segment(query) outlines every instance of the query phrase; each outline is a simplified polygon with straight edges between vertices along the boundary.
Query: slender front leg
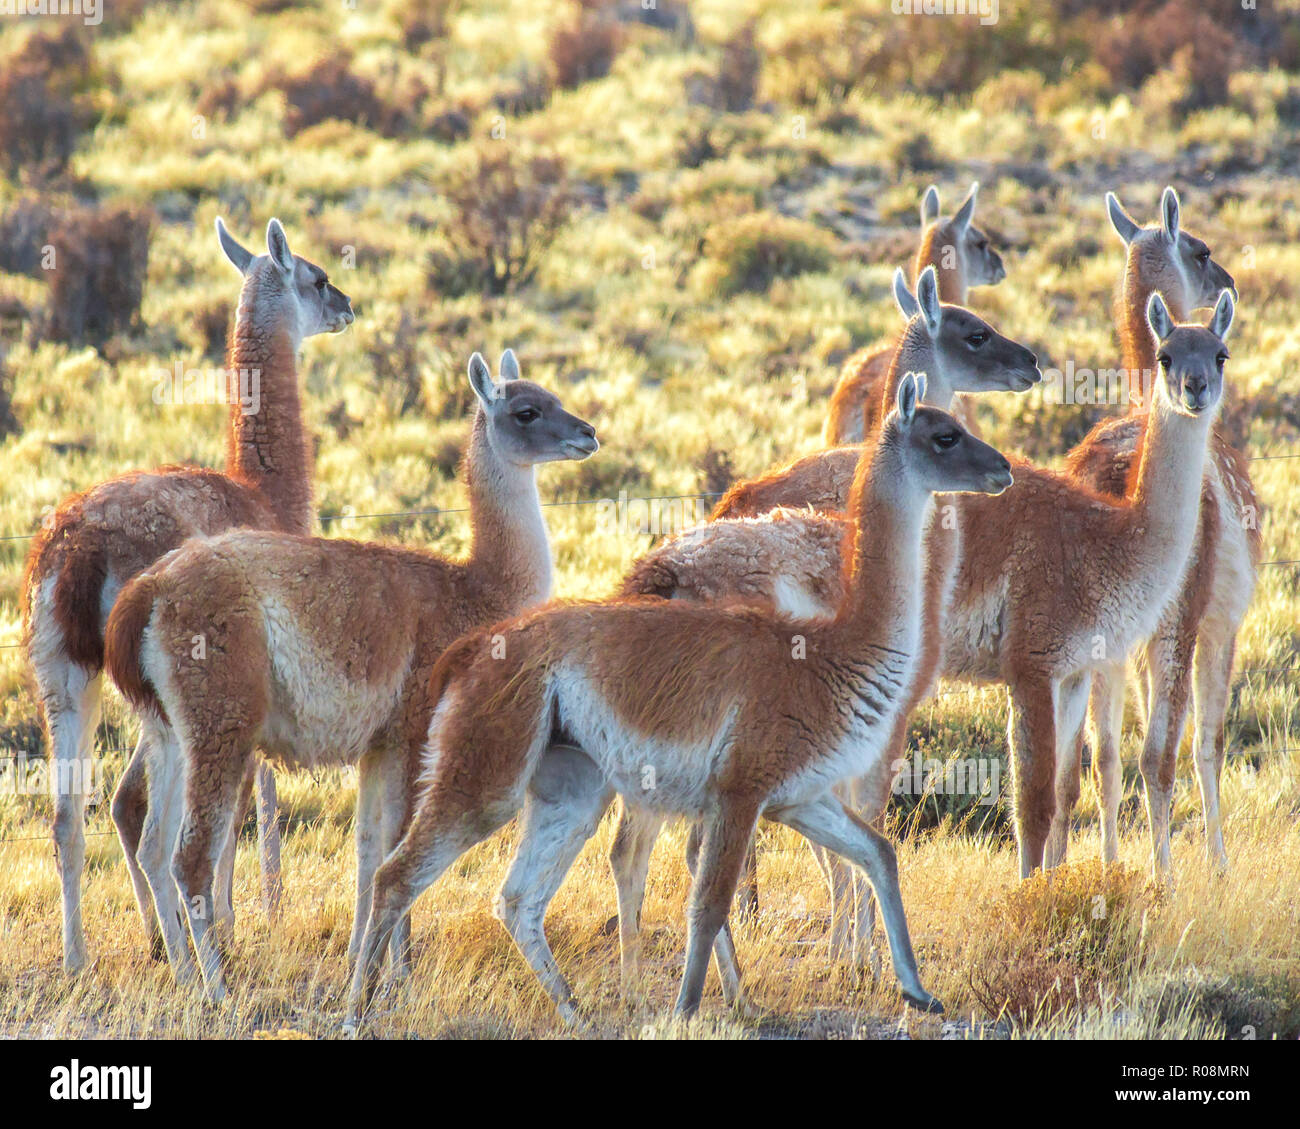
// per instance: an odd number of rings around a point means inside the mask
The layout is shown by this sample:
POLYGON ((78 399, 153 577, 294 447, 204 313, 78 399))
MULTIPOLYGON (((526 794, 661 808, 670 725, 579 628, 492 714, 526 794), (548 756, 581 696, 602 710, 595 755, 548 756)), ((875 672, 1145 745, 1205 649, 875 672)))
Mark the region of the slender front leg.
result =
POLYGON ((1084 726, 1091 683, 1089 674, 1084 672, 1065 680, 1058 694, 1055 729, 1057 738, 1055 793, 1055 808, 1045 849, 1044 866, 1050 870, 1066 862, 1071 815, 1080 793, 1084 726))
POLYGON ((659 814, 631 803, 624 797, 620 797, 618 818, 609 857, 609 861, 616 887, 620 949, 621 978, 624 992, 631 993, 638 988, 640 976, 640 938, 641 914, 649 866, 654 845, 664 822, 659 814))
POLYGON ((1196 767, 1204 814, 1207 861, 1212 869, 1226 872, 1228 861, 1222 831, 1222 818, 1220 806, 1220 779, 1224 763, 1224 726, 1235 647, 1235 638, 1223 643, 1203 636, 1197 643, 1195 658, 1196 715, 1194 735, 1196 767))
MULTIPOLYGON (((750 1009, 744 997, 741 982, 741 973, 729 921, 724 920, 714 945, 714 962, 725 1004, 743 1014, 748 1014, 750 1009)), ((693 881, 697 873, 699 853, 703 836, 701 824, 697 822, 692 825, 688 835, 686 859, 688 869, 693 881)), ((754 836, 751 837, 742 871, 743 876, 754 847, 754 836)))
POLYGON ((166 951, 148 879, 137 858, 148 810, 148 782, 146 768, 148 749, 143 731, 118 783, 111 806, 111 813, 122 848, 151 955, 156 960, 166 959, 166 951))
POLYGON ((899 885, 896 856, 891 843, 832 796, 827 795, 808 804, 767 812, 768 817, 782 822, 864 870, 874 889, 883 916, 894 968, 905 999, 910 1005, 926 1012, 942 1013, 942 1004, 923 988, 909 934, 899 885))
POLYGON ((370 915, 374 875, 383 857, 383 832, 384 764, 386 749, 370 749, 358 761, 358 795, 354 822, 357 866, 357 882, 353 926, 348 949, 349 960, 354 960, 359 952, 366 925, 370 915))
POLYGON ((614 795, 596 765, 580 750, 566 746, 552 746, 543 756, 528 787, 517 848, 505 880, 494 903, 494 915, 501 921, 568 1026, 578 1022, 577 1006, 570 987, 556 963, 545 934, 545 912, 583 846, 592 835, 614 795))
POLYGON ((1124 672, 1106 668, 1094 672, 1089 708, 1093 738, 1093 753, 1092 770, 1099 797, 1101 824, 1101 850, 1103 864, 1109 866, 1118 860, 1118 813, 1123 791, 1120 751, 1125 691, 1124 672))
POLYGON ((1167 878, 1170 868, 1170 824, 1177 755, 1184 733, 1190 684, 1190 667, 1195 638, 1179 624, 1176 629, 1164 632, 1149 643, 1146 652, 1153 690, 1141 761, 1151 835, 1153 875, 1158 879, 1167 878))
POLYGON ((279 920, 283 887, 281 873, 281 842, 276 781, 274 771, 265 761, 259 760, 257 770, 257 820, 259 853, 264 910, 269 921, 274 923, 279 920))
POLYGON ((1046 842, 1054 812, 1056 734, 1055 730, 1056 694, 1054 685, 1045 678, 1017 680, 1010 688, 1009 748, 1015 791, 1015 811, 1021 878, 1025 879, 1043 865, 1046 842))
POLYGON ((687 953, 681 986, 676 1005, 677 1013, 688 1018, 697 1011, 703 990, 710 956, 719 932, 725 924, 744 863, 744 855, 757 821, 757 805, 751 801, 723 796, 717 811, 707 817, 688 909, 687 953))

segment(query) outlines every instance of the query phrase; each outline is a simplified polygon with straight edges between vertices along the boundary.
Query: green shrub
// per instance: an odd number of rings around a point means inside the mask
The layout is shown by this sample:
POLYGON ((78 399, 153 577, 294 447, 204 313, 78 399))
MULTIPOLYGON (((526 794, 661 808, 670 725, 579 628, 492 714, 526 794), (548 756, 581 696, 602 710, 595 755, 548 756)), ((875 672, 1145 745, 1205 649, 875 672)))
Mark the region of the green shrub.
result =
POLYGON ((711 226, 705 234, 705 282, 720 294, 728 295, 743 291, 765 292, 774 280, 828 270, 833 260, 832 242, 828 233, 806 222, 768 212, 756 212, 722 221, 711 226))

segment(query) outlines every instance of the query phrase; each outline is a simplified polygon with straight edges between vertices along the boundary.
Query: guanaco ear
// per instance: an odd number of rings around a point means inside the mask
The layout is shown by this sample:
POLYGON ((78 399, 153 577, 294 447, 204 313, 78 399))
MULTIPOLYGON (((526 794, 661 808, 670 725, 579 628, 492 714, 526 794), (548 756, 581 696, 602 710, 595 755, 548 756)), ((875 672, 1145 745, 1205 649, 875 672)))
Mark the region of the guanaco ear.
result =
POLYGON ((1223 289, 1221 293, 1208 327, 1216 336, 1225 341, 1232 324, 1235 312, 1235 306, 1230 289, 1223 289))
POLYGON ((1180 204, 1177 193, 1172 186, 1167 186, 1162 194, 1161 209, 1162 226, 1166 237, 1171 243, 1176 243, 1179 232, 1180 204))
POLYGON ((468 375, 471 386, 477 397, 485 407, 489 406, 499 397, 500 393, 481 354, 476 351, 470 359, 468 367, 468 375))
POLYGON ((1164 301, 1159 293, 1152 293, 1147 308, 1147 320, 1158 341, 1162 341, 1176 328, 1164 301))
POLYGON ((220 247, 228 259, 242 275, 246 272, 249 264, 254 257, 252 253, 242 246, 228 231, 221 218, 217 217, 215 223, 216 231, 220 247))
POLYGON ((893 277, 893 291, 896 302, 905 319, 909 320, 920 313, 920 307, 916 298, 908 289, 905 273, 902 268, 897 268, 893 277))
POLYGON ((279 220, 273 217, 268 223, 267 232, 267 243, 268 253, 278 269, 287 278, 291 278, 295 270, 294 258, 290 250, 286 234, 279 220))
POLYGON ((1114 192, 1107 191, 1105 198, 1108 214, 1114 228, 1126 245, 1130 244, 1141 228, 1124 210, 1114 192))
POLYGON ((921 223, 923 228, 937 220, 940 212, 940 204, 937 186, 931 185, 924 192, 920 207, 921 223))
POLYGON ((972 221, 979 189, 979 181, 972 183, 967 197, 953 217, 953 225, 959 231, 964 231, 972 221))
POLYGON ((927 329, 932 338, 938 334, 942 317, 938 291, 937 275, 933 263, 925 268, 918 279, 916 294, 919 310, 925 321, 927 329))
POLYGON ((919 396, 917 375, 910 371, 904 374, 899 386, 897 396, 897 408, 901 422, 905 425, 910 425, 914 419, 919 396))
POLYGON ((502 354, 499 365, 499 377, 502 382, 520 380, 520 370, 517 358, 512 349, 508 348, 502 354))

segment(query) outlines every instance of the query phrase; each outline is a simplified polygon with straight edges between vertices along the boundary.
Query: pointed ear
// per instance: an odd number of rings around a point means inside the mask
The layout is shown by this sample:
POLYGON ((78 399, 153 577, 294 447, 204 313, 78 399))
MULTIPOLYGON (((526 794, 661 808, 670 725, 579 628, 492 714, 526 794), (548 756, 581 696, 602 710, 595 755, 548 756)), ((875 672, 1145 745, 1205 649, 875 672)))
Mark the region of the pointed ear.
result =
POLYGON ((222 220, 219 216, 215 222, 216 231, 220 247, 228 259, 242 275, 246 272, 249 264, 254 257, 252 253, 242 246, 227 230, 222 220))
POLYGON ((520 370, 516 355, 512 349, 507 348, 502 355, 499 366, 499 375, 502 382, 520 380, 520 370))
POLYGON ((1159 293, 1153 293, 1148 303, 1147 310, 1147 320, 1158 341, 1162 341, 1171 333, 1175 326, 1164 301, 1159 293))
POLYGON ((972 221, 979 190, 979 181, 972 183, 967 197, 953 217, 953 224, 960 231, 964 231, 972 221))
POLYGON ((471 386, 477 397, 485 407, 489 405, 498 397, 499 393, 484 359, 479 352, 475 352, 470 359, 468 367, 468 375, 471 386))
POLYGON ((933 264, 927 266, 918 279, 916 295, 919 308, 931 338, 938 334, 942 316, 938 290, 937 275, 933 264))
POLYGON ((915 296, 909 290, 906 281, 906 276, 902 268, 897 268, 893 278, 893 291, 896 302, 905 319, 909 320, 920 313, 920 307, 915 296))
POLYGON ((1161 207, 1162 226, 1166 237, 1170 242, 1176 242, 1178 237, 1179 229, 1180 205, 1177 193, 1172 186, 1167 186, 1162 196, 1161 207))
POLYGON ((897 395, 897 408, 901 422, 905 425, 910 425, 915 417, 915 413, 919 397, 918 378, 916 374, 910 371, 905 373, 899 387, 897 395))
POLYGON ((936 186, 930 185, 924 192, 920 207, 921 223, 923 228, 934 222, 939 218, 940 208, 939 196, 936 186))
POLYGON ((1105 198, 1108 214, 1114 228, 1126 245, 1130 244, 1135 236, 1140 230, 1140 226, 1124 211, 1114 192, 1107 192, 1105 198))
POLYGON ((273 218, 268 222, 267 233, 267 247, 269 256, 283 275, 287 278, 291 278, 295 270, 294 260, 283 228, 278 219, 273 218))
POLYGON ((1235 306, 1230 289, 1224 289, 1221 293, 1208 327, 1214 334, 1222 340, 1226 340, 1234 318, 1235 306))

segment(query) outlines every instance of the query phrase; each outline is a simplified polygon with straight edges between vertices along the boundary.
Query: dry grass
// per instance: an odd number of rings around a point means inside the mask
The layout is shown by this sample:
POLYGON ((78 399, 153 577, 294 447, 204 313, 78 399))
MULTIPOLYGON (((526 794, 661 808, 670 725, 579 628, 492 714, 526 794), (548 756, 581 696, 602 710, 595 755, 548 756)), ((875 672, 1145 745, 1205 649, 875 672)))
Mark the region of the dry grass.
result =
MULTIPOLYGON (((1008 281, 971 294, 976 309, 1054 366, 1112 366, 1118 357, 1108 304, 1122 259, 1101 202, 1110 187, 1139 218, 1151 218, 1165 182, 1181 188, 1186 226, 1207 238, 1240 285, 1228 424, 1254 457, 1300 454, 1299 189, 1292 149, 1300 108, 1295 0, 1240 14, 1235 63, 1198 106, 1195 48, 1165 28, 1177 64, 1112 74, 1092 56, 1125 26, 1182 0, 1021 6, 957 51, 945 50, 946 20, 849 21, 845 4, 766 0, 660 4, 653 19, 632 2, 548 9, 523 0, 410 5, 258 0, 231 7, 203 1, 180 6, 110 5, 86 66, 67 63, 78 47, 0 29, 4 75, 42 75, 57 127, 40 153, 38 103, 20 100, 0 128, 25 166, 0 178, 0 535, 0 650, 0 756, 43 747, 18 635, 22 536, 65 494, 133 466, 222 460, 224 409, 153 404, 157 370, 212 362, 237 284, 210 234, 218 213, 252 246, 271 212, 358 304, 354 327, 304 348, 304 412, 319 441, 316 496, 328 536, 377 537, 464 552, 464 515, 351 518, 465 505, 453 472, 466 433, 464 363, 470 350, 516 347, 525 370, 599 427, 603 451, 588 463, 546 466, 538 477, 545 502, 713 491, 817 447, 838 359, 897 330, 889 277, 914 251, 918 195, 933 180, 948 201, 981 179, 980 223, 1006 253, 1008 281), (141 300, 100 349, 12 330, 51 299, 40 251, 53 220, 89 203, 146 209, 157 219, 121 293, 141 300), (591 18, 617 22, 617 55, 602 40, 573 44, 575 85, 551 86, 551 33, 591 18), (285 134, 286 74, 301 82, 301 115, 285 134), (56 181, 28 178, 28 156, 56 181)), ((911 740, 925 758, 980 757, 1005 769, 996 805, 945 795, 901 797, 895 808, 904 895, 926 985, 949 1005, 950 1033, 1016 1037, 1296 1035, 1300 977, 1300 568, 1268 566, 1240 639, 1224 793, 1230 874, 1207 875, 1194 776, 1184 759, 1175 796, 1174 890, 1150 892, 1136 730, 1126 733, 1121 873, 1099 875, 1095 794, 1085 786, 1068 872, 1021 888, 1008 835, 1004 695, 953 688, 917 712, 911 740)), ((230 1006, 210 1010, 149 961, 102 795, 92 817, 85 920, 95 967, 74 984, 59 975, 58 894, 46 799, 0 790, 0 1034, 333 1035, 340 1023, 353 886, 352 783, 340 773, 282 778, 287 896, 284 924, 272 935, 259 911, 251 845, 241 848, 230 1006)), ((606 822, 555 900, 550 924, 557 954, 602 1036, 837 1036, 944 1033, 942 1023, 903 1012, 889 972, 879 989, 826 962, 827 898, 810 855, 791 833, 764 831, 760 857, 764 911, 737 934, 759 1019, 738 1023, 710 987, 701 1019, 686 1031, 667 1022, 682 957, 683 830, 672 830, 656 854, 646 912, 647 975, 636 1002, 619 993, 606 822)), ((381 1000, 376 1035, 562 1035, 551 1008, 488 910, 512 846, 509 830, 464 858, 416 907, 418 966, 409 984, 381 1000)), ((597 527, 591 506, 548 508, 561 596, 610 592, 650 538, 597 527)), ((984 398, 979 422, 990 441, 1055 463, 1101 408, 1052 404, 1036 394, 984 398)), ((1253 462, 1267 559, 1300 561, 1300 458, 1253 462)), ((134 737, 134 723, 110 695, 100 746, 117 751, 134 737)), ((110 788, 123 755, 105 754, 110 788)))

